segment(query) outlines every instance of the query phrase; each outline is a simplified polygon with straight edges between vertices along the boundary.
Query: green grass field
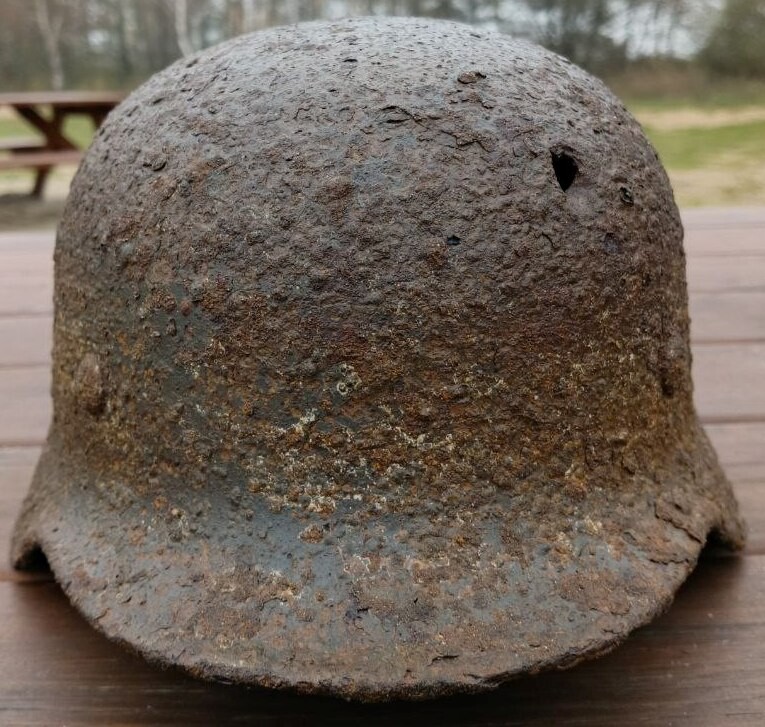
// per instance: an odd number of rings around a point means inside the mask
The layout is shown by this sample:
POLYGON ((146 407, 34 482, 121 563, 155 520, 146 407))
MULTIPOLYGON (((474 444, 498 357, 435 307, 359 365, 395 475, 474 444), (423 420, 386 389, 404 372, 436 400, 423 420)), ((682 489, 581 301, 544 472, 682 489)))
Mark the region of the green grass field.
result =
MULTIPOLYGON (((93 125, 89 118, 82 116, 72 116, 66 120, 64 128, 67 136, 80 146, 88 146, 93 133, 93 125)), ((0 139, 12 137, 17 138, 38 138, 38 134, 28 126, 25 122, 10 115, 3 115, 0 119, 0 139)))
POLYGON ((765 120, 748 123, 736 123, 728 125, 700 128, 680 128, 672 130, 656 130, 647 125, 645 131, 661 155, 663 163, 671 170, 688 170, 699 169, 714 163, 722 155, 734 154, 749 159, 758 158, 761 165, 765 160, 765 120))
POLYGON ((679 206, 765 205, 765 176, 761 173, 765 165, 765 102, 761 106, 731 107, 689 107, 647 111, 645 107, 639 106, 633 110, 659 154, 672 182, 679 206))

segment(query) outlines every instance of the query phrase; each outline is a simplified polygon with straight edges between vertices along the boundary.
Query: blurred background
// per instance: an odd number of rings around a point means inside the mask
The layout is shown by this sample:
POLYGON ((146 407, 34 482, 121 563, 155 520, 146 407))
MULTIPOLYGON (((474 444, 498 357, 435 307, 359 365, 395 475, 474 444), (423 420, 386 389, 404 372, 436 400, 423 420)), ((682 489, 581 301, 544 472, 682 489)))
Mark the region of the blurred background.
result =
MULTIPOLYGON (((604 79, 643 124, 669 171, 680 206, 765 205, 765 8, 765 0, 1 0, 0 5, 0 94, 36 91, 128 91, 177 58, 239 34, 279 24, 356 15, 414 15, 455 19, 530 38, 564 55, 604 79)), ((75 167, 71 163, 52 167, 41 200, 29 197, 36 169, 12 167, 9 161, 16 138, 42 138, 11 104, 0 105, 0 230, 54 224, 75 167)), ((78 147, 86 147, 93 132, 93 118, 69 112, 62 119, 63 134, 78 147)), ((46 119, 56 112, 55 107, 38 104, 37 111, 46 119)))

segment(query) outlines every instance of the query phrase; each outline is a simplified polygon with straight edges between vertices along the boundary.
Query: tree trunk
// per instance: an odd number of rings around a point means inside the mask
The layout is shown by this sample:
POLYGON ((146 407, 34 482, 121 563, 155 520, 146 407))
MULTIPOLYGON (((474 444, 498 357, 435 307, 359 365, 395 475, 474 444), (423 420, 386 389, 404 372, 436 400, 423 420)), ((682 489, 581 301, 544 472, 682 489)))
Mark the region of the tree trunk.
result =
POLYGON ((128 20, 126 16, 126 8, 124 2, 118 2, 115 9, 117 18, 115 26, 117 49, 118 67, 118 76, 120 85, 124 85, 133 76, 133 66, 130 52, 131 44, 128 35, 128 20))
POLYGON ((175 0, 175 9, 174 18, 177 43, 182 55, 186 56, 192 54, 194 50, 189 31, 188 16, 188 4, 187 0, 175 0))
POLYGON ((49 0, 35 0, 36 19, 43 41, 51 72, 51 85, 54 90, 61 90, 64 86, 64 77, 63 64, 60 43, 60 36, 63 18, 59 16, 55 21, 51 16, 49 4, 49 0))
POLYGON ((241 0, 242 8, 242 23, 244 32, 252 32, 255 28, 255 11, 254 0, 241 0))

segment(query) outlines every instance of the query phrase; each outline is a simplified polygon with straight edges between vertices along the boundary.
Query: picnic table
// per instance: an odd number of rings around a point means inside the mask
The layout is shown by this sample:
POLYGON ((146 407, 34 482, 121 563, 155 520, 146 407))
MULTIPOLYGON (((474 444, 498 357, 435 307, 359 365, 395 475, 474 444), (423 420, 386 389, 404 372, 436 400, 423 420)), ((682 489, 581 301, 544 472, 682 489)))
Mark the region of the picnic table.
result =
MULTIPOLYGON (((597 725, 765 725, 765 315, 765 209, 696 211, 685 215, 697 409, 734 485, 751 533, 746 550, 739 556, 707 548, 700 564, 665 615, 635 633, 612 654, 565 671, 520 679, 491 694, 412 704, 367 706, 197 681, 177 671, 158 669, 101 636, 78 615, 50 576, 16 573, 0 560, 0 724, 42 725, 292 723, 374 724, 597 725)), ((12 526, 44 440, 51 410, 49 391, 53 233, 0 234, 0 549, 7 548, 12 526)))
POLYGON ((78 164, 84 152, 65 134, 64 122, 70 115, 87 115, 92 121, 95 128, 99 127, 111 109, 122 100, 123 94, 112 92, 95 92, 64 91, 56 92, 0 93, 0 108, 9 107, 35 130, 42 135, 42 142, 34 137, 15 139, 0 139, 0 171, 23 168, 35 170, 35 180, 31 195, 39 198, 43 193, 46 180, 53 167, 62 164, 78 164))

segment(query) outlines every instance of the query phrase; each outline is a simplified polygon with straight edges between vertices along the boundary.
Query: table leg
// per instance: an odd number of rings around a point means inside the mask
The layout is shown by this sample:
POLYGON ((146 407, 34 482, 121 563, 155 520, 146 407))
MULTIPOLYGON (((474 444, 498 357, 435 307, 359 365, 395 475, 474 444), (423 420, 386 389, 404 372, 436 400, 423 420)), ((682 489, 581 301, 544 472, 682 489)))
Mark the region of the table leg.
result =
POLYGON ((71 149, 77 149, 76 145, 74 144, 63 135, 61 128, 64 114, 54 110, 53 118, 50 120, 46 119, 38 110, 31 106, 20 105, 16 105, 15 108, 18 114, 31 125, 37 129, 45 136, 46 142, 44 148, 52 150, 71 149))
POLYGON ((98 109, 90 111, 90 115, 95 129, 98 130, 104 121, 108 114, 107 110, 98 109))
MULTIPOLYGON (((41 148, 50 150, 77 149, 75 145, 64 136, 62 129, 65 113, 60 109, 54 107, 52 118, 47 120, 37 108, 32 106, 18 105, 14 107, 20 116, 44 135, 46 142, 41 148)), ((43 196, 46 182, 52 170, 52 167, 41 167, 36 170, 34 186, 31 193, 32 197, 39 199, 43 196)))
POLYGON ((53 167, 41 167, 36 170, 35 175, 35 180, 31 195, 34 199, 42 199, 46 181, 53 167))

